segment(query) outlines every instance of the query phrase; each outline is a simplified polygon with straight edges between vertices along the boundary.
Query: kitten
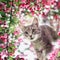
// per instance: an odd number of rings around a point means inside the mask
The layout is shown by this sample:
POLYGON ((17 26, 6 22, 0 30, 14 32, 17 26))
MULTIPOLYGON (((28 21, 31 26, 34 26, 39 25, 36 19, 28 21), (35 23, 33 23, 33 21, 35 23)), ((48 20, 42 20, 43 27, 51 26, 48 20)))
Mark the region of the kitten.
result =
POLYGON ((51 27, 47 25, 43 25, 39 26, 38 23, 38 21, 36 17, 33 21, 32 25, 26 26, 24 26, 20 25, 20 27, 22 30, 24 34, 25 38, 26 38, 32 42, 34 48, 35 48, 38 58, 38 59, 35 60, 46 60, 46 55, 51 51, 53 46, 52 47, 52 42, 56 40, 57 38, 57 34, 53 29, 52 27, 51 29, 51 27))

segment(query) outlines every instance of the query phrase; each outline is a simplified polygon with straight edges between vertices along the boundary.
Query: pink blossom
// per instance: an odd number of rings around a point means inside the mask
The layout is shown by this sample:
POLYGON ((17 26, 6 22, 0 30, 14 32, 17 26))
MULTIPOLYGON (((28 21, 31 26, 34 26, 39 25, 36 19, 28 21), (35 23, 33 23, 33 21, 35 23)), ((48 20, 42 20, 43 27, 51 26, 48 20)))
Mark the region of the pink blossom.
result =
POLYGON ((15 2, 18 2, 20 0, 15 0, 15 2))
POLYGON ((37 3, 41 2, 41 0, 37 0, 37 3))
POLYGON ((6 42, 7 40, 7 34, 3 34, 5 35, 1 35, 0 38, 3 42, 6 42))
POLYGON ((19 58, 22 60, 24 60, 24 58, 19 58))
POLYGON ((23 42, 23 39, 22 38, 18 38, 18 42, 23 42))
POLYGON ((7 40, 7 36, 8 36, 6 32, 4 35, 4 36, 7 40))
POLYGON ((5 59, 3 58, 8 56, 8 54, 7 50, 3 50, 1 53, 1 55, 2 57, 0 58, 5 59))
POLYGON ((22 23, 20 24, 24 24, 23 25, 27 22, 24 20, 19 21, 22 23))
POLYGON ((55 14, 53 17, 57 20, 58 19, 58 15, 55 14))
POLYGON ((0 25, 3 23, 1 19, 0 21, 0 25))
POLYGON ((60 39, 57 41, 58 45, 60 45, 60 39))
POLYGON ((0 48, 5 48, 6 47, 3 43, 2 45, 1 43, 0 48))
POLYGON ((56 49, 52 51, 49 55, 49 60, 55 60, 56 57, 59 51, 59 49, 56 49))
POLYGON ((40 10, 41 9, 39 5, 37 6, 37 10, 40 10))
POLYGON ((7 36, 5 34, 1 36, 0 37, 2 39, 8 38, 4 36, 7 36))
POLYGON ((42 0, 42 4, 45 5, 52 5, 50 4, 54 3, 55 0, 42 0))
POLYGON ((7 9, 3 12, 7 13, 11 11, 11 8, 5 8, 7 9))
POLYGON ((0 10, 1 12, 3 8, 5 11, 6 7, 5 3, 0 2, 0 10))
MULTIPOLYGON (((16 57, 17 60, 19 58, 21 59, 19 60, 24 60, 24 58, 21 58, 19 56, 18 54, 16 57)), ((24 54, 23 53, 23 55, 24 55, 24 54)))
POLYGON ((19 31, 14 31, 14 35, 17 36, 19 33, 19 31))
POLYGON ((58 1, 57 6, 59 9, 60 7, 60 1, 58 1))
POLYGON ((58 36, 60 36, 60 32, 58 32, 58 36))
POLYGON ((0 39, 5 39, 4 36, 0 36, 0 39))
POLYGON ((0 56, 0 60, 2 60, 1 55, 0 56))
POLYGON ((45 5, 47 4, 47 0, 42 0, 42 4, 45 5))
POLYGON ((31 11, 31 12, 33 16, 35 12, 33 11, 31 11))
POLYGON ((21 0, 22 3, 26 3, 26 0, 21 0))
POLYGON ((19 7, 24 8, 26 8, 26 4, 24 3, 22 3, 22 5, 21 3, 19 7))

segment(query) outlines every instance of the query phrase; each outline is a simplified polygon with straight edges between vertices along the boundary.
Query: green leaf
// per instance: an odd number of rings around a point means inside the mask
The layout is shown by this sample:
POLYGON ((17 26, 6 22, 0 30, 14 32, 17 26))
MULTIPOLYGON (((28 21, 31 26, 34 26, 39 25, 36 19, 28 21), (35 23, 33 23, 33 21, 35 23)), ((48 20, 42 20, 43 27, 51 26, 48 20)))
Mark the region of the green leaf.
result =
POLYGON ((15 28, 14 24, 13 26, 12 24, 9 29, 9 34, 14 32, 15 28))
POLYGON ((2 33, 3 35, 5 31, 6 30, 1 27, 0 28, 0 36, 2 33))
POLYGON ((12 50, 9 46, 8 51, 9 53, 13 51, 12 50))
POLYGON ((54 14, 56 14, 60 15, 60 10, 57 11, 59 12, 53 11, 54 14))
POLYGON ((2 52, 3 48, 0 48, 0 52, 2 52))
POLYGON ((7 3, 7 8, 10 8, 11 7, 9 3, 7 3))
POLYGON ((32 2, 30 3, 31 7, 34 6, 34 2, 32 2))
POLYGON ((10 48, 14 49, 16 47, 14 45, 10 48))
POLYGON ((5 16, 5 12, 1 11, 0 10, 0 14, 3 16, 5 16))
POLYGON ((60 57, 60 52, 58 52, 58 57, 60 57))
POLYGON ((11 43, 14 44, 16 42, 12 40, 11 43))
POLYGON ((23 2, 19 1, 14 3, 17 5, 18 6, 23 2))
POLYGON ((2 27, 0 27, 0 33, 2 31, 2 27))
POLYGON ((0 44, 4 43, 0 38, 0 44))
POLYGON ((6 3, 12 1, 10 0, 0 0, 0 2, 5 2, 6 3))
POLYGON ((11 52, 9 53, 14 52, 15 47, 12 43, 11 46, 8 47, 8 52, 11 52))
POLYGON ((9 56, 8 60, 14 60, 12 59, 14 58, 9 56))
MULTIPOLYGON (((11 20, 10 21, 12 25, 16 25, 19 21, 15 15, 13 18, 11 18, 11 20)), ((12 16, 11 16, 12 17, 12 16)))
POLYGON ((5 12, 1 11, 0 12, 0 13, 2 17, 0 19, 3 20, 7 20, 8 17, 6 16, 5 12))
POLYGON ((19 50, 17 51, 21 53, 21 51, 19 50))

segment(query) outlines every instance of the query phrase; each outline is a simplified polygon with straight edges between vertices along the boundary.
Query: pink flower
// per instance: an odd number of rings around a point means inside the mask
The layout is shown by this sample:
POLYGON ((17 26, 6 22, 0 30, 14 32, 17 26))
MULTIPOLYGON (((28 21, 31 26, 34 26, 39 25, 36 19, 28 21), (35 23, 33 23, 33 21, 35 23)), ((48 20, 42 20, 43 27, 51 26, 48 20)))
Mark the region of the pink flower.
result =
POLYGON ((37 3, 41 2, 41 0, 37 0, 37 3))
POLYGON ((40 6, 38 4, 37 9, 38 10, 40 10, 40 6))
POLYGON ((31 12, 33 16, 35 12, 33 11, 31 11, 31 12))
POLYGON ((56 57, 59 51, 59 49, 56 49, 52 51, 49 55, 49 59, 47 60, 55 60, 56 57))
POLYGON ((0 20, 0 25, 4 23, 2 22, 4 21, 0 20))
POLYGON ((58 15, 55 14, 54 17, 57 21, 58 18, 58 15))
POLYGON ((21 0, 22 3, 26 3, 26 0, 21 0))
POLYGON ((42 0, 42 4, 45 5, 47 4, 47 0, 42 0))
POLYGON ((24 58, 20 58, 20 60, 24 60, 24 58))
POLYGON ((22 38, 18 38, 18 42, 23 42, 23 39, 22 38))
POLYGON ((8 41, 7 40, 7 34, 3 34, 5 35, 0 36, 0 39, 4 42, 8 41))
POLYGON ((55 0, 42 0, 42 2, 43 6, 47 6, 45 5, 49 6, 53 4, 54 6, 55 0))
POLYGON ((26 4, 24 3, 22 3, 22 5, 21 3, 19 7, 24 8, 26 8, 26 4))
POLYGON ((57 6, 59 9, 60 7, 60 1, 58 1, 57 6))
POLYGON ((1 12, 3 8, 5 11, 6 7, 5 3, 0 2, 0 10, 1 12))
POLYGON ((30 12, 32 9, 33 11, 32 7, 29 7, 30 12))
POLYGON ((8 36, 6 32, 4 35, 4 36, 7 40, 7 36, 8 36))
POLYGON ((20 0, 15 0, 15 2, 18 2, 20 0))
POLYGON ((4 35, 0 37, 3 39, 6 39, 7 37, 7 35, 5 33, 4 35))
POLYGON ((57 41, 58 45, 60 45, 60 40, 57 41))
POLYGON ((11 8, 5 8, 7 9, 3 12, 7 13, 11 11, 11 8))
POLYGON ((0 43, 0 48, 5 48, 6 46, 7 45, 1 44, 0 43))
POLYGON ((19 35, 19 31, 14 31, 14 35, 16 36, 19 35))
POLYGON ((58 36, 60 36, 60 32, 58 32, 58 36))
POLYGON ((0 56, 0 60, 2 60, 1 55, 0 56))

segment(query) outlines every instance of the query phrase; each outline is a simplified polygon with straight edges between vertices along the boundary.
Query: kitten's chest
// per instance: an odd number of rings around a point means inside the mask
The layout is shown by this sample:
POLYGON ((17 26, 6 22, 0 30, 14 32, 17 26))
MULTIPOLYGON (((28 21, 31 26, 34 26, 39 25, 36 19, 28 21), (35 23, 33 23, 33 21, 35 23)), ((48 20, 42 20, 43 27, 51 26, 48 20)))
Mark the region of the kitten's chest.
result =
POLYGON ((34 47, 36 50, 40 50, 43 49, 44 44, 42 40, 40 41, 41 40, 37 40, 32 43, 34 47))

